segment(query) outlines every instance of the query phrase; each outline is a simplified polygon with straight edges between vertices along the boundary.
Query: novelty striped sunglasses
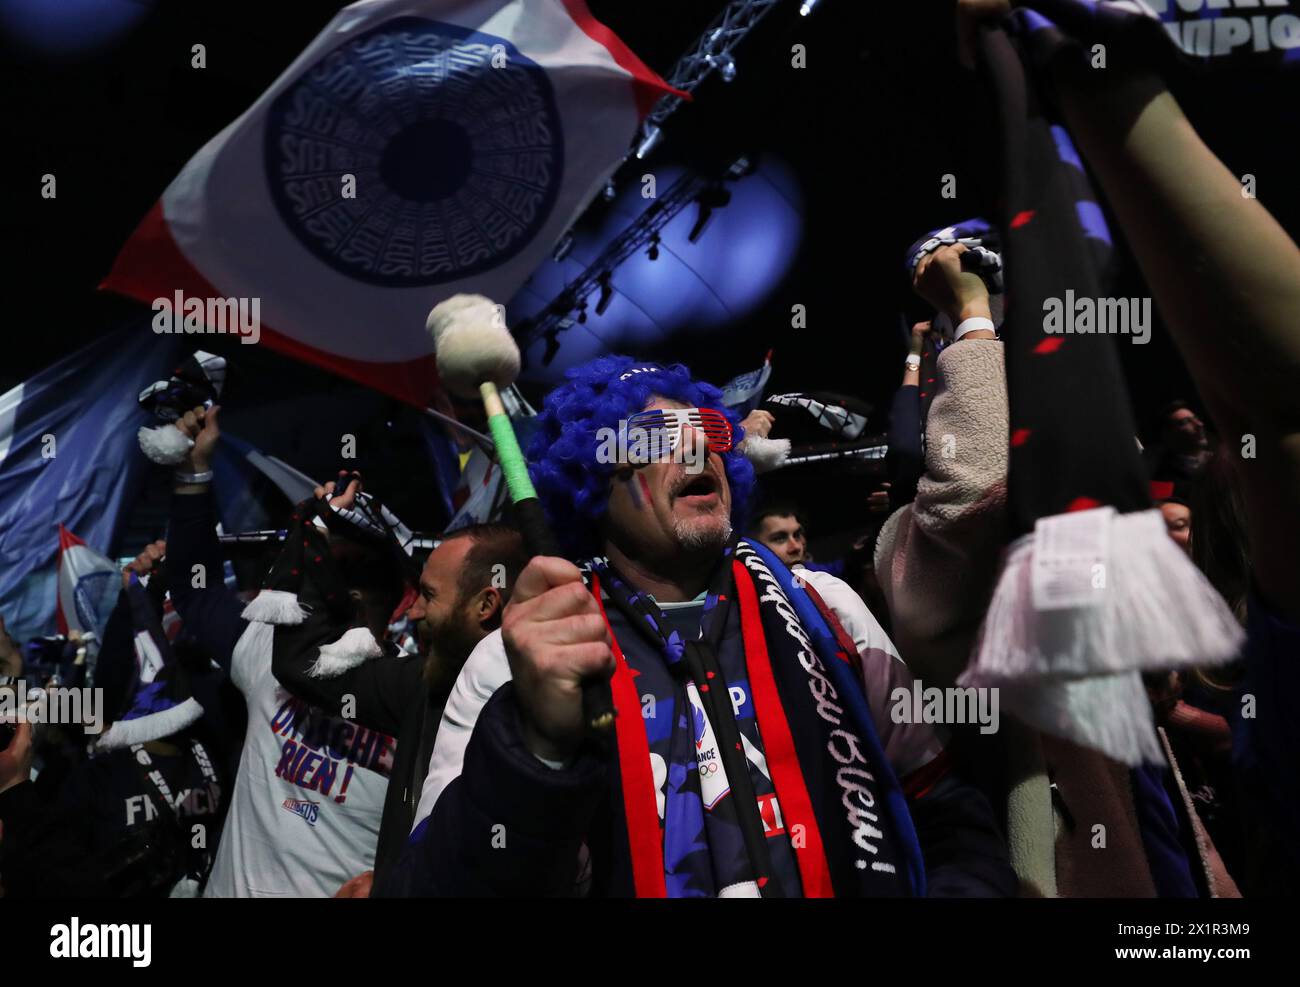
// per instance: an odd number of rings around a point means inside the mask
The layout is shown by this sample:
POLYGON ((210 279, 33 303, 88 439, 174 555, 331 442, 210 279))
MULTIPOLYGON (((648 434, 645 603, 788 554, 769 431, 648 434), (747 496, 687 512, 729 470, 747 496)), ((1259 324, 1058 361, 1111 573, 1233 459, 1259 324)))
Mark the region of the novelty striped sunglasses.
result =
POLYGON ((626 434, 629 445, 642 437, 648 438, 652 447, 664 454, 676 452, 684 428, 688 426, 705 436, 711 452, 724 453, 733 449, 733 433, 731 424, 722 412, 716 409, 692 407, 688 408, 654 409, 633 415, 626 423, 626 434))

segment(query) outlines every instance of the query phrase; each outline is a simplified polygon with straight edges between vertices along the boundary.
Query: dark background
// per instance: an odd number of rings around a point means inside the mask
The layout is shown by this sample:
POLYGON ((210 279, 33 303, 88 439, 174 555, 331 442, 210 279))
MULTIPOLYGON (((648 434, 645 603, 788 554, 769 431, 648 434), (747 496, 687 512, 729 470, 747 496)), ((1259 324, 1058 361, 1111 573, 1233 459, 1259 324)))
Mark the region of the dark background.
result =
MULTIPOLYGON (((738 77, 728 85, 714 75, 667 124, 665 143, 637 172, 672 163, 710 169, 743 153, 776 152, 794 169, 803 192, 806 225, 799 254, 785 279, 749 317, 698 342, 687 325, 646 358, 685 359, 699 375, 718 382, 757 365, 772 347, 775 371, 769 391, 827 389, 858 395, 883 410, 900 377, 904 345, 900 312, 921 317, 902 274, 901 251, 923 231, 974 215, 996 216, 996 147, 977 109, 973 78, 954 65, 951 2, 918 0, 896 3, 824 0, 810 18, 799 17, 797 0, 778 6, 737 50, 738 77), (808 329, 790 329, 790 307, 807 305, 808 329), (790 46, 807 45, 808 68, 791 69, 790 46), (944 173, 957 175, 957 200, 940 198, 944 173)), ((144 306, 95 290, 127 236, 193 152, 248 107, 343 5, 339 0, 279 0, 254 4, 215 0, 161 0, 125 35, 94 53, 59 57, 2 37, 5 152, 3 156, 6 322, 0 392, 101 334, 137 319, 144 306), (58 198, 40 198, 41 175, 57 175, 58 198), (191 69, 191 44, 207 46, 207 69, 191 69)), ((316 477, 336 470, 339 432, 359 433, 363 470, 414 527, 436 529, 445 519, 424 492, 432 481, 409 408, 254 346, 225 348, 232 362, 226 427, 316 477)), ((1292 232, 1300 226, 1300 198, 1289 148, 1300 123, 1293 83, 1222 77, 1175 80, 1175 94, 1233 172, 1256 174, 1260 198, 1292 232)), ((654 69, 664 74, 724 5, 718 0, 590 0, 591 9, 654 69)), ((1194 395, 1167 335, 1159 325, 1149 346, 1120 345, 1140 422, 1171 397, 1194 395)), ((855 524, 868 486, 819 482, 813 526, 825 533, 855 524)), ((160 529, 163 475, 138 506, 119 555, 160 529)), ((1145 294, 1122 247, 1118 295, 1145 294)))

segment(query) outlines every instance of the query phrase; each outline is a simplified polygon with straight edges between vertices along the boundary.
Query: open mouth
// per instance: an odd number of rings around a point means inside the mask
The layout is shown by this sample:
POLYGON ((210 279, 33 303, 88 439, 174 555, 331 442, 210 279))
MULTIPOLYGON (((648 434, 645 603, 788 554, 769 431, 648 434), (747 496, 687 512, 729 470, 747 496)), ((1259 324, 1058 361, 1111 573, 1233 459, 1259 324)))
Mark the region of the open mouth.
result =
POLYGON ((702 503, 709 499, 718 497, 718 485, 716 480, 711 474, 703 473, 688 480, 675 494, 675 500, 686 500, 692 503, 702 503))

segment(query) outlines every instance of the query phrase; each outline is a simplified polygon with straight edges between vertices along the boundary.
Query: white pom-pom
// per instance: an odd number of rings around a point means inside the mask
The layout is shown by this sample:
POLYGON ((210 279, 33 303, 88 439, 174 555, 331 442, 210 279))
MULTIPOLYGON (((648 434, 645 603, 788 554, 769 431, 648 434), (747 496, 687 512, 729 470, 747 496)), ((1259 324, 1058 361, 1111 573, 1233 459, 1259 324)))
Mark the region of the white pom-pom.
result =
POLYGON ((311 677, 326 678, 334 677, 373 658, 382 656, 382 650, 369 629, 362 627, 354 627, 345 632, 339 640, 321 646, 317 660, 309 669, 311 677))
POLYGON ((791 441, 787 439, 773 439, 752 434, 746 438, 738 449, 752 464, 756 473, 766 473, 782 467, 788 458, 791 450, 791 441))
POLYGON ((185 435, 172 424, 153 427, 143 426, 138 430, 138 439, 141 450, 152 462, 162 465, 176 465, 184 461, 194 445, 194 441, 185 435))
POLYGON ((264 589, 243 610, 241 616, 246 620, 275 625, 297 625, 303 622, 304 614, 296 594, 285 591, 264 589))
POLYGON ((460 294, 440 303, 429 314, 425 327, 433 336, 439 375, 449 390, 460 396, 477 397, 480 383, 490 381, 500 389, 512 385, 520 370, 520 352, 505 323, 502 307, 481 295, 460 294))

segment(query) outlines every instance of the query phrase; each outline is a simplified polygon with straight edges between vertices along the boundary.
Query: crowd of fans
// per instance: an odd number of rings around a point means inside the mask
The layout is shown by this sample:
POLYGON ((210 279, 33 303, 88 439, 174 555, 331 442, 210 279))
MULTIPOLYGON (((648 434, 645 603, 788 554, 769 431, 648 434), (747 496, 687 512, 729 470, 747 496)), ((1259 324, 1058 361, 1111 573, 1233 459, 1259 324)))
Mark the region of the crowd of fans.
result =
MULTIPOLYGON (((1004 711, 998 727, 901 715, 892 697, 915 684, 954 690, 977 649, 1008 541, 1009 415, 1007 365, 986 282, 963 263, 963 243, 939 244, 914 268, 913 287, 947 329, 917 324, 890 417, 887 479, 863 508, 863 533, 842 559, 813 559, 818 504, 769 500, 745 453, 746 436, 769 437, 774 417, 761 410, 740 421, 688 368, 607 355, 576 369, 545 399, 528 452, 532 480, 566 556, 531 557, 507 520, 449 531, 418 565, 406 531, 359 475, 345 472, 294 509, 280 553, 257 588, 226 584, 210 470, 220 409, 197 407, 175 425, 194 445, 177 473, 167 534, 129 565, 95 667, 113 726, 89 739, 73 726, 9 725, 0 754, 0 883, 6 896, 222 896, 627 895, 787 897, 837 895, 1207 897, 1288 893, 1300 872, 1300 729, 1293 705, 1300 662, 1300 390, 1300 249, 1204 145, 1154 76, 1137 80, 1145 99, 1121 109, 1063 72, 1062 102, 1081 152, 1103 188, 1205 405, 1174 401, 1141 442, 1152 506, 1243 627, 1244 646, 1233 663, 1152 671, 1142 676, 1162 756, 1133 765, 1004 711), (599 463, 597 433, 650 409, 723 409, 734 441, 711 442, 688 424, 673 425, 671 448, 706 450, 700 470, 672 454, 642 463, 599 463), (594 733, 583 717, 583 684, 607 681, 619 714, 611 732, 594 733), (922 357, 935 363, 933 391, 922 396, 922 357)), ((0 670, 13 684, 24 674, 23 649, 0 631, 0 670)))

